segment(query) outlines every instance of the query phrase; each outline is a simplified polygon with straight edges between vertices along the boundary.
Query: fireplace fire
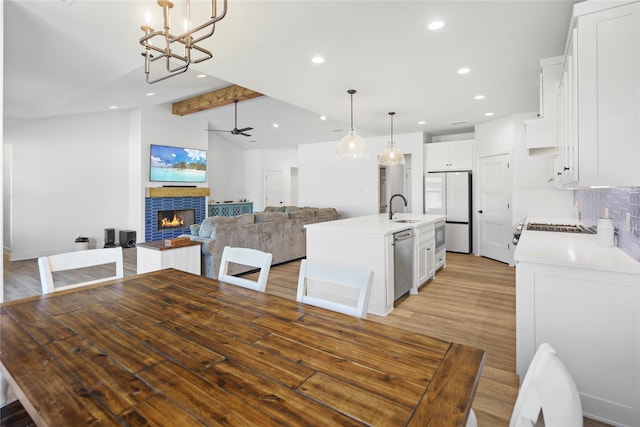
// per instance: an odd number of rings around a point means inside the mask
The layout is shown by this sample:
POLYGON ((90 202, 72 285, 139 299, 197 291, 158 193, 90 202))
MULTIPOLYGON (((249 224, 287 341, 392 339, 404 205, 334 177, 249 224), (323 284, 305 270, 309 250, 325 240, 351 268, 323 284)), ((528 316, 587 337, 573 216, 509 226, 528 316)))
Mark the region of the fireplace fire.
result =
POLYGON ((157 212, 157 231, 163 230, 188 228, 195 223, 195 209, 182 209, 180 210, 162 210, 157 212))

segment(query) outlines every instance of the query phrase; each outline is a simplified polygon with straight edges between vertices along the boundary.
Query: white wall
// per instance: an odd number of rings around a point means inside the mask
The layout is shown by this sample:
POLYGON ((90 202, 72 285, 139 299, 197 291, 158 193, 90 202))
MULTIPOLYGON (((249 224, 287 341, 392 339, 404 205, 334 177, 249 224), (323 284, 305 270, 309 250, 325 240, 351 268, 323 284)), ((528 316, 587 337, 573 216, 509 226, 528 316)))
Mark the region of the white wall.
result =
POLYGON ((266 170, 280 171, 282 174, 282 185, 283 189, 282 200, 284 205, 291 205, 291 199, 290 191, 291 183, 291 168, 298 166, 298 148, 291 148, 289 149, 257 150, 245 151, 244 160, 245 169, 244 174, 245 186, 244 191, 248 200, 253 202, 254 211, 260 211, 264 209, 265 205, 264 176, 266 170))
POLYGON ((208 139, 205 120, 194 116, 179 117, 172 114, 170 104, 130 110, 62 117, 24 122, 12 122, 5 125, 4 144, 11 144, 3 151, 11 157, 3 161, 10 166, 9 185, 4 186, 4 202, 9 206, 8 217, 4 218, 3 229, 10 230, 4 241, 5 249, 9 249, 11 260, 26 259, 73 250, 75 237, 79 235, 90 237, 90 247, 104 247, 104 228, 116 228, 116 242, 119 230, 136 230, 138 241, 144 241, 144 188, 162 184, 149 182, 149 144, 171 145, 207 149, 208 139))
POLYGON ((244 178, 244 151, 231 143, 227 142, 216 136, 211 132, 209 138, 208 165, 208 183, 211 190, 210 200, 217 201, 232 200, 236 201, 242 198, 246 198, 244 189, 245 185, 244 178))
POLYGON ((560 218, 571 218, 572 198, 572 191, 556 189, 547 182, 549 178, 548 173, 551 158, 546 154, 534 151, 530 152, 526 147, 523 121, 536 118, 536 113, 531 112, 512 115, 507 117, 476 126, 476 148, 479 157, 504 153, 508 152, 512 154, 513 191, 512 222, 515 223, 525 217, 560 218))
POLYGON ((23 259, 72 250, 76 235, 88 236, 94 246, 101 247, 104 243, 104 228, 129 228, 129 189, 128 112, 115 112, 84 115, 6 124, 4 131, 4 144, 11 144, 12 186, 10 195, 3 195, 11 198, 9 218, 3 219, 10 222, 11 260, 23 259))
MULTIPOLYGON (((164 183, 149 182, 150 158, 150 145, 155 144, 208 150, 207 120, 197 115, 180 116, 171 114, 171 104, 155 105, 141 108, 141 130, 140 134, 142 155, 142 172, 143 184, 149 187, 160 186, 164 183)), ((209 184, 203 183, 196 186, 205 187, 209 184)), ((210 171, 207 167, 207 177, 210 171)))
MULTIPOLYGON (((358 159, 349 159, 337 158, 335 154, 338 141, 299 145, 299 206, 335 207, 343 218, 374 214, 378 214, 378 189, 379 182, 378 155, 388 144, 388 136, 366 138, 370 153, 369 157, 358 159)), ((422 213, 423 205, 423 187, 422 180, 424 168, 423 141, 423 133, 395 134, 397 147, 404 153, 412 153, 412 213, 422 213)))
MULTIPOLYGON (((512 169, 512 184, 513 188, 511 214, 511 223, 515 224, 524 217, 561 218, 571 218, 572 196, 572 191, 554 189, 548 182, 548 164, 551 160, 545 156, 530 154, 525 145, 523 121, 537 117, 535 113, 521 113, 498 119, 476 126, 476 153, 478 158, 487 156, 511 153, 512 169)), ((477 201, 478 189, 477 178, 474 182, 474 203, 478 206, 477 201)), ((477 230, 477 216, 474 212, 474 229, 477 230)), ((477 233, 474 244, 474 250, 477 254, 477 233)))
MULTIPOLYGON (((146 241, 144 230, 144 187, 158 187, 165 184, 158 182, 150 182, 150 144, 174 146, 208 150, 208 136, 206 120, 198 115, 177 116, 171 113, 171 104, 154 105, 140 108, 139 133, 137 133, 138 122, 132 119, 130 133, 129 150, 133 162, 138 164, 138 167, 133 169, 131 179, 132 189, 136 194, 133 202, 136 206, 130 206, 132 218, 138 221, 133 228, 137 233, 137 241, 146 241)), ((200 187, 207 187, 208 183, 194 184, 200 187)), ((209 179, 210 167, 207 163, 207 179, 209 179)))

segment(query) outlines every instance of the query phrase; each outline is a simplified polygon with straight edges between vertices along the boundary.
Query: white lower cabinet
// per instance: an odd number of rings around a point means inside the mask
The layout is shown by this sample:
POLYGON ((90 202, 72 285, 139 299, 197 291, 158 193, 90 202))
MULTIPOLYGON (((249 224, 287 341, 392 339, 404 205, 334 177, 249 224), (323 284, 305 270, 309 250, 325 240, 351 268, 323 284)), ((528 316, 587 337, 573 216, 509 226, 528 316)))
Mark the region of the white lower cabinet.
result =
POLYGON ((414 285, 410 292, 413 295, 417 294, 420 287, 429 280, 434 278, 435 274, 435 229, 433 223, 418 226, 415 230, 416 233, 415 238, 416 243, 414 269, 414 285))
POLYGON ((431 240, 417 246, 417 254, 418 260, 417 264, 418 268, 418 287, 434 277, 435 271, 435 240, 431 240))
POLYGON ((523 379, 535 351, 540 344, 548 342, 555 348, 576 382, 585 416, 617 425, 640 426, 640 277, 636 274, 620 273, 582 268, 575 268, 526 262, 518 262, 516 266, 516 355, 517 373, 523 379))

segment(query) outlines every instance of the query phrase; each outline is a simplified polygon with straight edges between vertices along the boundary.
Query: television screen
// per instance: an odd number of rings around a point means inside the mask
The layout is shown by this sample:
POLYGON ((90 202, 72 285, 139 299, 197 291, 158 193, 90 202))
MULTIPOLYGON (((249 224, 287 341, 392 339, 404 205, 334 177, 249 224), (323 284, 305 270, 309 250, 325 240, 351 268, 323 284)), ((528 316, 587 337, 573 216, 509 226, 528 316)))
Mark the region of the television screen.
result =
POLYGON ((200 183, 206 182, 206 174, 207 152, 206 150, 156 145, 150 145, 150 181, 159 182, 200 183))

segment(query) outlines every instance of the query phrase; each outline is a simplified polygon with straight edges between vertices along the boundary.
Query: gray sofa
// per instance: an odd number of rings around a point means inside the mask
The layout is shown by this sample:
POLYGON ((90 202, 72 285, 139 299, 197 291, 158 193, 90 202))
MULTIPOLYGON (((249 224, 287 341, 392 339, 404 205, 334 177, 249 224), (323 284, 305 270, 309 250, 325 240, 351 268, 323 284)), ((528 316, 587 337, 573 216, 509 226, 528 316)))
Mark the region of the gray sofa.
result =
MULTIPOLYGON (((303 208, 292 206, 284 207, 268 207, 262 212, 229 217, 223 216, 212 216, 207 218, 200 224, 191 227, 191 240, 203 241, 202 250, 202 272, 206 277, 217 278, 219 269, 221 255, 225 246, 246 247, 272 253, 272 265, 306 257, 306 234, 303 226, 307 224, 339 219, 339 215, 334 208, 303 208)), ((248 271, 249 267, 232 264, 230 268, 230 274, 236 274, 248 271)))

